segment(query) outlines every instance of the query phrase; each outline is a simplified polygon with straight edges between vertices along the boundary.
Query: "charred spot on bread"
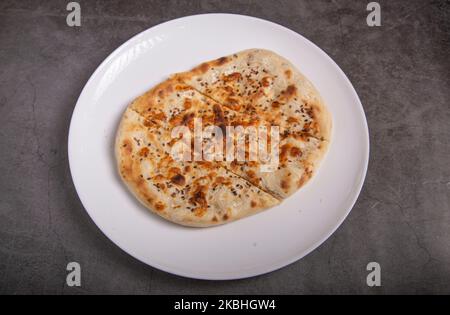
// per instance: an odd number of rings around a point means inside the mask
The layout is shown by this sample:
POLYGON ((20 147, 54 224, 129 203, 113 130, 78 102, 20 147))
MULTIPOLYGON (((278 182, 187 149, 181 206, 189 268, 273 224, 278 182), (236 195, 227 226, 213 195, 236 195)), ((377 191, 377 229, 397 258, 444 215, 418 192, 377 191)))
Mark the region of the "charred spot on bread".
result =
POLYGON ((271 106, 273 107, 271 108, 276 108, 276 109, 280 108, 280 104, 281 105, 278 101, 273 101, 275 102, 272 102, 271 106))
POLYGON ((227 97, 224 105, 231 108, 231 109, 235 110, 239 110, 240 106, 239 101, 236 99, 232 97, 227 97))
POLYGON ((206 207, 201 206, 196 208, 195 207, 194 214, 194 215, 198 217, 202 217, 207 211, 206 207))
POLYGON ((195 113, 191 112, 192 113, 188 113, 184 115, 181 122, 183 125, 187 125, 194 119, 195 115, 195 113))
POLYGON ((149 149, 146 147, 145 147, 141 149, 138 154, 139 154, 139 156, 143 157, 147 157, 149 153, 149 149))
POLYGON ((165 204, 163 202, 159 201, 155 203, 155 209, 158 211, 163 211, 165 208, 165 204))
POLYGON ((218 104, 214 104, 213 109, 214 117, 214 121, 216 124, 220 124, 225 123, 225 119, 223 110, 222 109, 218 104))
POLYGON ((171 178, 171 182, 179 186, 184 186, 186 182, 185 178, 184 176, 180 174, 177 174, 172 177, 171 178))
POLYGON ((223 80, 226 82, 237 81, 242 79, 242 77, 241 73, 237 72, 235 72, 228 75, 224 75, 223 80))
POLYGON ((281 92, 281 97, 285 99, 289 99, 295 95, 297 90, 296 86, 294 85, 289 85, 285 90, 281 92))
POLYGON ((192 100, 189 98, 187 98, 184 100, 183 107, 184 105, 184 109, 190 109, 192 106, 192 100))
POLYGON ((248 170, 246 173, 247 176, 251 179, 256 179, 256 177, 257 177, 255 172, 252 170, 248 170))
POLYGON ((289 189, 290 186, 288 181, 286 179, 282 179, 280 183, 281 188, 285 190, 289 189))
POLYGON ((206 208, 207 207, 207 203, 206 196, 205 192, 203 190, 206 188, 203 186, 199 186, 193 193, 193 194, 189 201, 193 204, 195 205, 199 205, 206 208))
POLYGON ((298 123, 298 119, 296 117, 290 116, 289 118, 288 116, 287 122, 292 124, 294 123, 298 123))
POLYGON ((293 157, 300 157, 302 155, 302 151, 297 147, 292 147, 290 150, 290 155, 293 157))
POLYGON ((204 73, 208 71, 209 69, 209 64, 207 63, 203 63, 198 67, 198 71, 199 69, 201 73, 204 73))
POLYGON ((290 79, 292 75, 292 71, 288 69, 288 71, 287 69, 284 73, 287 79, 290 79))
POLYGON ((228 62, 228 57, 222 57, 218 59, 217 59, 215 63, 215 65, 219 66, 223 65, 228 62))
POLYGON ((287 160, 288 153, 290 149, 291 145, 289 144, 285 144, 281 146, 280 157, 280 161, 284 161, 287 160))
POLYGON ((271 78, 266 76, 267 77, 263 77, 261 83, 263 87, 267 87, 271 85, 270 84, 272 80, 271 78))

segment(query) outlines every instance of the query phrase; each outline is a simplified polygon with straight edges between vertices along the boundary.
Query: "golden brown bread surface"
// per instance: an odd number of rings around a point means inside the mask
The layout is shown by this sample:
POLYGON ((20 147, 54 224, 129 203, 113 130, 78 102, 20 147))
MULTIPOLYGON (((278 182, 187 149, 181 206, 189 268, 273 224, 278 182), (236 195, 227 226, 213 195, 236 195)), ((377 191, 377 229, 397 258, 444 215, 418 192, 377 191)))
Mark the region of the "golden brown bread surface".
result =
MULTIPOLYGON (((188 72, 176 74, 153 88, 132 102, 124 113, 117 133, 115 150, 120 176, 137 199, 153 212, 175 223, 191 226, 204 227, 230 222, 276 205, 303 186, 313 175, 326 151, 331 135, 331 118, 319 94, 312 85, 290 62, 270 51, 259 49, 252 49, 204 63, 188 72), (174 128, 184 127, 192 132, 190 143, 195 142, 194 131, 196 119, 201 119, 203 128, 210 126, 217 126, 224 131, 230 126, 259 127, 277 126, 280 130, 277 165, 269 171, 263 170, 261 161, 216 160, 182 161, 174 158, 174 154, 185 148, 173 134, 174 128)), ((203 139, 205 147, 215 147, 218 138, 203 139)), ((248 144, 245 148, 245 156, 251 155, 253 149, 248 144)), ((219 145, 226 147, 225 141, 219 145)))

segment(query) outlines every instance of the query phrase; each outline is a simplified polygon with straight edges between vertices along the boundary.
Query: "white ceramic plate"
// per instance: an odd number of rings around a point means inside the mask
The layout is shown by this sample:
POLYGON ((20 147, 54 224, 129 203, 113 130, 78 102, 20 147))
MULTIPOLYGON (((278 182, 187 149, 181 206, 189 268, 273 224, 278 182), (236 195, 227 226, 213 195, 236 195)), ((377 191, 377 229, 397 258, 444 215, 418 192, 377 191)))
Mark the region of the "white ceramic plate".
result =
POLYGON ((74 184, 84 206, 95 223, 115 244, 134 257, 152 266, 174 274, 201 279, 233 279, 253 276, 276 270, 301 258, 325 241, 337 228, 349 213, 357 198, 362 186, 368 165, 369 147, 368 129, 361 103, 352 85, 337 65, 322 50, 300 35, 279 25, 252 17, 224 14, 209 14, 180 18, 148 29, 129 40, 117 49, 102 63, 91 77, 82 92, 74 110, 69 133, 69 161, 74 184), (333 139, 328 153, 317 174, 310 183, 286 200, 279 206, 233 223, 211 228, 188 228, 170 223, 149 212, 135 200, 122 183, 116 170, 113 146, 116 131, 120 117, 130 101, 172 73, 187 70, 201 62, 249 48, 264 48, 272 50, 290 60, 310 79, 320 92, 333 116, 333 139))

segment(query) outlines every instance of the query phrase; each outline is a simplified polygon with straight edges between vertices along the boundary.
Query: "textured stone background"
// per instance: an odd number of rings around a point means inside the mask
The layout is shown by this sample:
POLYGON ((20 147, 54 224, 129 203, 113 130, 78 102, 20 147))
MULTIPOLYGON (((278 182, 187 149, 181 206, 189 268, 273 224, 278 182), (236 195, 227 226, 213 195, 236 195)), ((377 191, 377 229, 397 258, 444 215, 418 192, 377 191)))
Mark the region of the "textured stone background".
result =
POLYGON ((395 293, 450 293, 450 129, 449 76, 450 1, 379 1, 382 8, 382 28, 366 26, 366 1, 281 1, 265 0, 187 1, 79 1, 82 7, 82 28, 71 28, 66 25, 66 1, 25 1, 1 0, 0 8, 0 293, 200 293, 359 293, 372 294, 395 293), (69 173, 67 153, 67 136, 71 114, 82 88, 99 63, 118 46, 132 36, 152 26, 177 17, 208 12, 228 12, 257 16, 283 25, 307 37, 327 52, 343 68, 358 92, 366 113, 370 130, 371 146, 370 164, 365 186, 353 211, 337 232, 315 251, 300 261, 278 271, 250 279, 221 282, 201 281, 177 277, 146 266, 127 255, 106 238, 90 219, 79 201, 69 173), (82 288, 65 287, 66 265, 71 260, 82 264, 82 288), (366 264, 375 260, 382 265, 382 287, 370 288, 365 285, 366 264))

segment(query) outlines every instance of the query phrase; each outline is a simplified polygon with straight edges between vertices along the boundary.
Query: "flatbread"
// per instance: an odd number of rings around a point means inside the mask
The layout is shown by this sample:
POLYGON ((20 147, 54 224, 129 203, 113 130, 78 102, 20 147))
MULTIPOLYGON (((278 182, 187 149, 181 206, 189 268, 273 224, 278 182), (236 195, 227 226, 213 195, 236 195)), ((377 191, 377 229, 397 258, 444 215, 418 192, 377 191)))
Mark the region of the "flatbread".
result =
MULTIPOLYGON (((116 156, 120 175, 132 193, 148 208, 159 215, 175 223, 191 226, 204 227, 230 222, 276 205, 303 186, 313 175, 326 151, 331 135, 331 118, 318 93, 309 81, 285 59, 267 50, 253 49, 205 63, 188 72, 176 74, 153 88, 132 102, 123 115, 116 138, 116 156), (247 160, 225 159, 227 149, 230 144, 225 136, 235 126, 262 128, 269 130, 274 125, 280 130, 277 160, 274 156, 264 161, 250 161, 246 158, 257 152, 247 137, 244 155, 247 160), (201 150, 192 145, 198 140, 195 132, 200 118, 203 129, 214 126, 213 132, 201 139, 201 150), (178 127, 192 132, 183 142, 174 131, 178 127), (191 160, 177 160, 189 147, 191 160), (223 153, 224 159, 216 159, 214 153, 219 147, 223 153), (223 139, 214 136, 223 133, 223 139)), ((267 147, 278 138, 265 131, 268 141, 267 147)), ((231 143, 236 144, 238 139, 231 136, 231 143)))

